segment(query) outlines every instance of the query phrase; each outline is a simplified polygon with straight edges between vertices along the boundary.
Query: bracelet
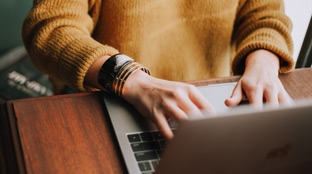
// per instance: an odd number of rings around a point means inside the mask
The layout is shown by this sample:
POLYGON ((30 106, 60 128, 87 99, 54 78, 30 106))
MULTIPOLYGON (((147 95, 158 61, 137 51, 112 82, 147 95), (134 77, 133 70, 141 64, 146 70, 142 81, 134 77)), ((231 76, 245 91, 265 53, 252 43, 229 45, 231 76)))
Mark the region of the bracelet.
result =
POLYGON ((127 78, 134 72, 139 69, 143 71, 148 74, 150 74, 150 71, 146 68, 144 67, 140 64, 136 62, 131 62, 122 68, 121 70, 117 75, 115 79, 112 84, 114 92, 119 96, 122 96, 122 90, 127 78))
POLYGON ((112 84, 117 74, 123 66, 129 63, 134 61, 134 60, 127 56, 120 54, 116 54, 108 58, 108 59, 102 66, 99 72, 98 77, 98 81, 101 86, 105 89, 111 92, 115 92, 114 91, 112 87, 112 84))
POLYGON ((123 54, 117 54, 112 56, 103 64, 103 65, 100 70, 98 77, 98 81, 101 86, 111 92, 114 93, 119 96, 122 96, 122 93, 123 87, 128 77, 134 72, 139 69, 143 71, 148 74, 150 74, 149 70, 133 60, 133 59, 123 54))

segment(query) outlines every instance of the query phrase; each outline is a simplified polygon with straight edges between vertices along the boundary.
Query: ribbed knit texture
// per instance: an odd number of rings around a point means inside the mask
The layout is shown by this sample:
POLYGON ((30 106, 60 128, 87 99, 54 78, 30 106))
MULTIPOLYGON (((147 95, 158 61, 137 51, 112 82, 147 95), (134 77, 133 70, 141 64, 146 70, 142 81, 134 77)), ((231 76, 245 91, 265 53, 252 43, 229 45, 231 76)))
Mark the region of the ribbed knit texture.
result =
POLYGON ((200 80, 215 77, 228 76, 232 74, 241 74, 244 69, 244 60, 251 51, 258 49, 266 49, 278 54, 281 64, 280 73, 288 72, 294 68, 294 63, 292 57, 291 22, 285 14, 282 0, 217 0, 211 1, 172 0, 168 1, 162 0, 133 0, 129 1, 119 0, 61 0, 39 0, 34 2, 33 8, 25 20, 23 31, 23 39, 27 50, 33 62, 39 69, 53 78, 62 81, 78 91, 84 91, 89 89, 82 82, 89 67, 96 59, 105 54, 112 55, 119 51, 130 56, 151 70, 153 76, 160 78, 179 81, 200 80))

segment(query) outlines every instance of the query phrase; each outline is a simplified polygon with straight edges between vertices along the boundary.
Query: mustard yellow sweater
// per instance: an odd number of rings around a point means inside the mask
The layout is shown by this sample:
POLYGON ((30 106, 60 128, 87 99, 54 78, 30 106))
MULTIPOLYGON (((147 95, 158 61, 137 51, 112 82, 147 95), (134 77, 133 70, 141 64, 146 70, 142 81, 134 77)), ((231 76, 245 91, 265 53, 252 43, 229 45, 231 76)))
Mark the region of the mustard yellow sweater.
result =
POLYGON ((113 55, 119 51, 130 56, 151 70, 153 76, 169 80, 184 81, 204 79, 242 73, 244 69, 244 59, 249 52, 258 49, 267 49, 277 54, 280 58, 281 65, 280 72, 284 73, 290 71, 294 66, 292 55, 291 22, 284 12, 283 0, 131 0, 127 1, 123 0, 34 0, 34 6, 24 21, 23 32, 23 38, 25 46, 34 64, 37 68, 51 77, 67 84, 78 91, 89 90, 83 83, 85 74, 90 66, 95 60, 103 55, 113 55))

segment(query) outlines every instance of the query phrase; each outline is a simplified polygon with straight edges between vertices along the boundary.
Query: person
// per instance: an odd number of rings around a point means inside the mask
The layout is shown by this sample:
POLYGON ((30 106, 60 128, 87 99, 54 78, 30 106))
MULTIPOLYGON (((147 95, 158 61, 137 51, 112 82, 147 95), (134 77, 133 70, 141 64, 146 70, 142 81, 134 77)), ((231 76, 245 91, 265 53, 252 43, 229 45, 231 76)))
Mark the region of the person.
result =
POLYGON ((56 84, 65 84, 77 91, 88 91, 101 90, 114 93, 136 107, 141 114, 153 120, 161 132, 166 138, 171 139, 173 135, 167 121, 172 118, 178 121, 187 119, 190 113, 199 113, 203 109, 214 113, 214 109, 210 104, 194 86, 183 82, 234 75, 242 75, 230 97, 225 102, 229 107, 238 105, 245 94, 252 106, 261 107, 263 102, 276 106, 282 103, 290 103, 288 96, 278 77, 279 73, 288 73, 294 68, 294 62, 292 58, 293 45, 290 34, 292 26, 290 19, 285 15, 283 0, 210 0, 202 1, 180 0, 163 1, 159 0, 148 1, 134 0, 130 1, 116 0, 77 0, 73 1, 55 0, 34 0, 32 8, 24 21, 22 35, 25 46, 35 66, 43 72, 49 75, 56 84))

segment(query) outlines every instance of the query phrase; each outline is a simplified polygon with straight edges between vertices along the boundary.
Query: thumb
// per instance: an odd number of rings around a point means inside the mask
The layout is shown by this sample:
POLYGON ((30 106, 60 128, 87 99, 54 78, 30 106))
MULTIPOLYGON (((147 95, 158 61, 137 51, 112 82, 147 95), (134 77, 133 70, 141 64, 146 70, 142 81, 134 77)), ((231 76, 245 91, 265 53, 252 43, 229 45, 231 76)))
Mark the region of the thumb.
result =
POLYGON ((241 88, 241 83, 240 81, 238 82, 237 83, 234 89, 233 90, 231 97, 225 100, 225 105, 229 107, 235 106, 239 104, 242 99, 243 93, 242 86, 241 88))

